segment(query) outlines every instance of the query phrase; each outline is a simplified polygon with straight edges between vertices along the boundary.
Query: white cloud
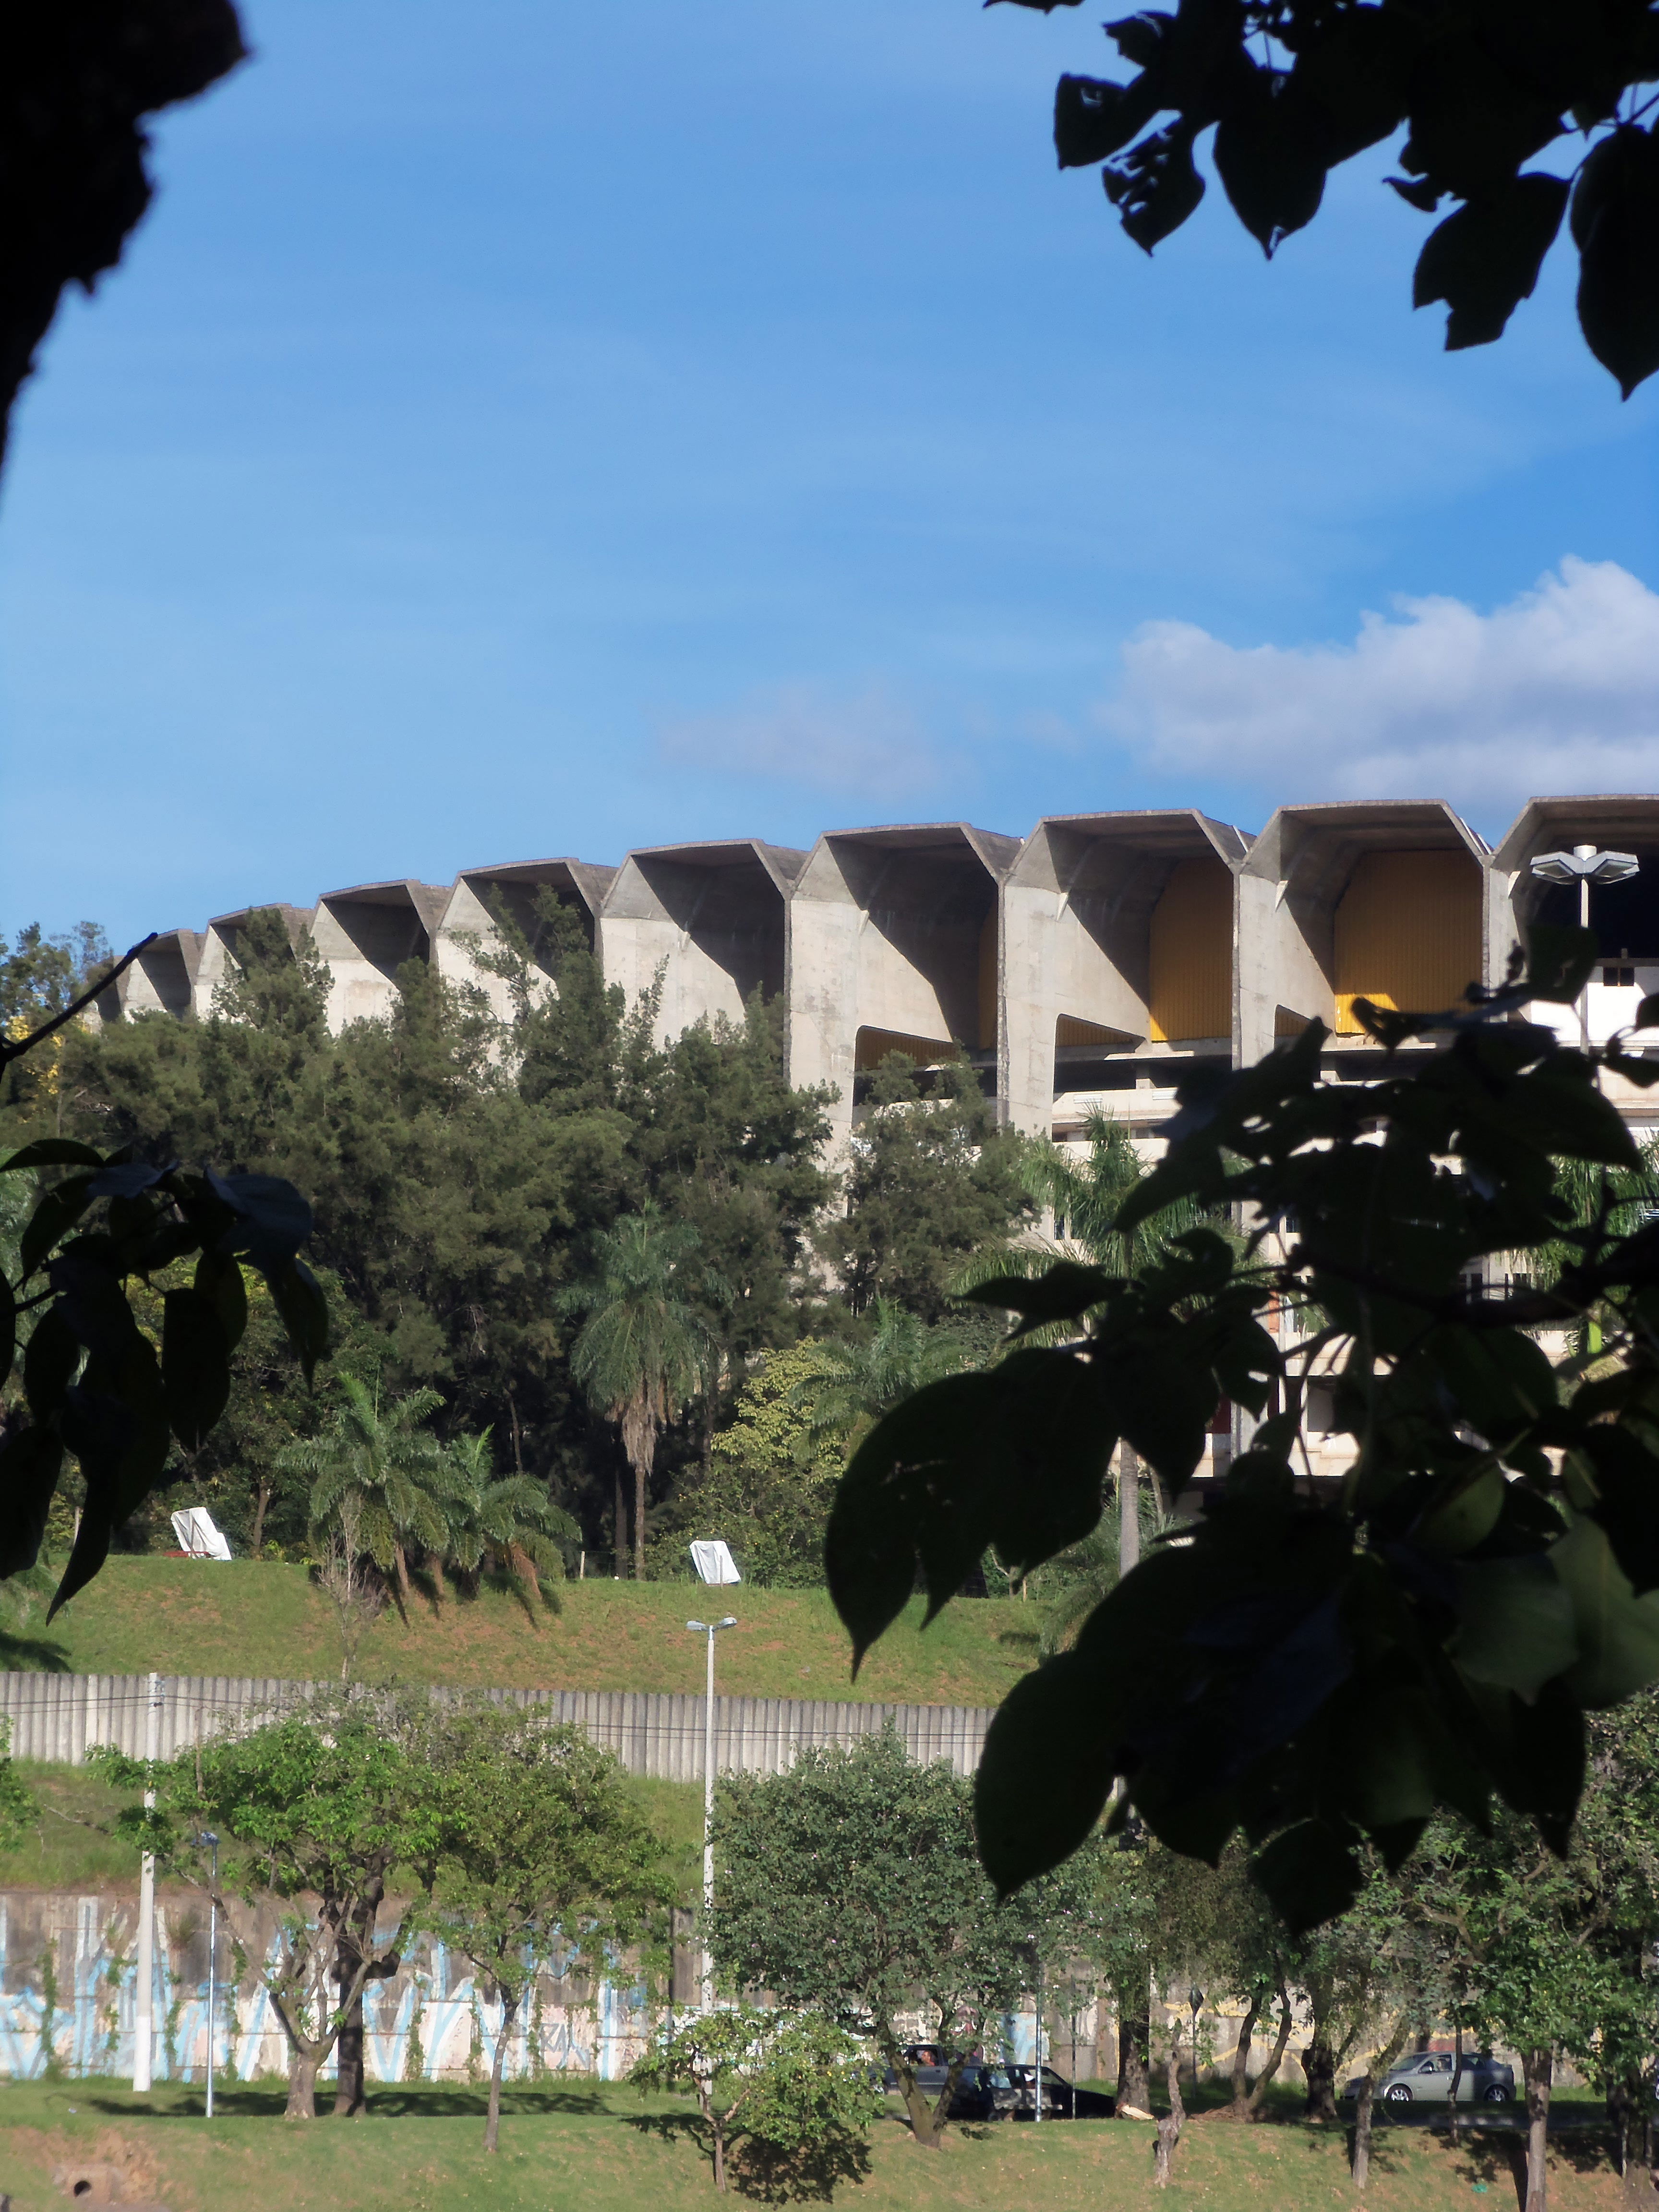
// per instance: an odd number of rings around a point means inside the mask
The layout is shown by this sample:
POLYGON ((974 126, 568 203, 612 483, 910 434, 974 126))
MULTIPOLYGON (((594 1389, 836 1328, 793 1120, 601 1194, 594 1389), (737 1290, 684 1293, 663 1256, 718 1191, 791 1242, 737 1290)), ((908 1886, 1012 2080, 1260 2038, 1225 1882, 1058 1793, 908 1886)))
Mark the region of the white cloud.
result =
POLYGON ((1454 599, 1400 599, 1392 618, 1368 613, 1352 645, 1236 648, 1185 623, 1146 624, 1124 647, 1121 688, 1098 712, 1102 725, 1150 768, 1259 786, 1267 799, 1443 796, 1479 819, 1500 819, 1532 793, 1659 790, 1659 596, 1619 565, 1568 557, 1532 590, 1486 615, 1454 599))
POLYGON ((665 762, 712 774, 758 776, 823 790, 865 794, 872 801, 901 798, 937 785, 952 774, 957 764, 935 750, 915 711, 879 684, 841 697, 821 687, 800 684, 770 687, 732 710, 680 719, 665 726, 658 735, 659 753, 665 762))

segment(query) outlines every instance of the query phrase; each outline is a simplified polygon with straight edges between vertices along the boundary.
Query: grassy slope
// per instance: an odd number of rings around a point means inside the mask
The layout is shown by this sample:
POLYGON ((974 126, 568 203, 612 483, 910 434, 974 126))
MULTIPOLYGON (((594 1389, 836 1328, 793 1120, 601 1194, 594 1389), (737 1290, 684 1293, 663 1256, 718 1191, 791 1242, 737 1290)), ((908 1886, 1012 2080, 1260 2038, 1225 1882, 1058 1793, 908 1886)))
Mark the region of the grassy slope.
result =
MULTIPOLYGON (((18 1761, 17 1771, 35 1796, 36 1814, 15 1849, 0 1851, 0 1890, 27 1889, 80 1893, 135 1891, 140 1864, 137 1852, 111 1832, 115 1816, 131 1799, 128 1793, 113 1791, 89 1771, 18 1761)), ((703 1814, 701 1788, 643 1778, 629 1778, 627 1786, 666 1845, 667 1864, 686 1902, 692 1901, 701 1882, 703 1814)))
MULTIPOLYGON (((480 2150, 483 2091, 466 2088, 372 2092, 368 2124, 285 2127, 274 2091, 227 2091, 211 2130, 199 2117, 201 2094, 162 2088, 147 2112, 127 2093, 100 2082, 0 2084, 0 2187, 10 2189, 15 2212, 46 2212, 64 2199, 50 2187, 49 2170, 68 2155, 110 2157, 127 2169, 127 2197, 159 2196, 175 2212, 231 2204, 251 2212, 621 2212, 647 2203, 659 2212, 685 2212, 717 2203, 705 2164, 684 2132, 687 2107, 592 2082, 507 2094, 501 2154, 488 2160, 480 2150)), ((953 2137, 938 2156, 915 2151, 896 2121, 872 2131, 870 2178, 836 2187, 835 2203, 863 2212, 934 2212, 1041 2204, 1044 2212, 1122 2212, 1149 2201, 1152 2128, 1127 2122, 989 2130, 953 2137)), ((1189 2128, 1180 2146, 1167 2204, 1231 2212, 1306 2212, 1353 2200, 1343 2134, 1292 2124, 1244 2129, 1211 2120, 1189 2128)), ((1481 2189, 1496 2206, 1516 2201, 1507 2148, 1453 2149, 1442 2137, 1382 2130, 1366 2202, 1376 2212, 1449 2212, 1481 2189)), ((1603 2155, 1553 2154, 1549 2186, 1554 2212, 1613 2212, 1620 2189, 1603 2155)), ((824 2201, 809 2187, 797 2201, 824 2201)))
MULTIPOLYGON (((869 1656, 855 1686, 849 1680, 848 1643, 823 1591, 705 1590, 688 1583, 643 1585, 600 1581, 562 1584, 559 1613, 542 1611, 534 1620, 510 1593, 487 1589, 472 1601, 452 1595, 441 1608, 417 1598, 405 1623, 389 1607, 366 1633, 358 1659, 361 1675, 477 1686, 701 1692, 705 1647, 684 1625, 717 1601, 739 1621, 720 1638, 719 1687, 723 1693, 962 1705, 994 1705, 1030 1662, 1030 1645, 1001 1644, 1000 1633, 1030 1630, 1033 1609, 1008 1600, 958 1601, 922 1633, 919 1600, 869 1656)), ((333 1608, 301 1566, 256 1561, 216 1565, 164 1558, 115 1558, 47 1628, 40 1594, 0 1590, 0 1630, 21 1644, 0 1665, 57 1664, 76 1673, 307 1677, 337 1674, 342 1651, 333 1608)))

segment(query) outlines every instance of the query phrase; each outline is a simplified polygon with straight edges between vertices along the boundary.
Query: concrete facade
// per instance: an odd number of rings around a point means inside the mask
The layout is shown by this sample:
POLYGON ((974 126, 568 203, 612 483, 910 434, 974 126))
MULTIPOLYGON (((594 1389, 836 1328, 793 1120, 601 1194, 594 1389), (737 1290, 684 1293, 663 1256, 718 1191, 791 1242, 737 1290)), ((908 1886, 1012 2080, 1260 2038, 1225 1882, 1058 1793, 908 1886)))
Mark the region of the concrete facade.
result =
MULTIPOLYGON (((1316 1018, 1331 1029, 1331 1060, 1371 1049, 1352 1009, 1358 996, 1419 1011, 1454 1002, 1470 981, 1495 985, 1529 921, 1576 921, 1572 895, 1532 876, 1535 854, 1584 842, 1636 853, 1643 866, 1635 879, 1592 894, 1604 961, 1585 1000, 1593 1037, 1629 1023, 1644 993, 1659 988, 1659 796, 1534 799, 1493 850, 1443 801, 1395 800, 1284 807, 1255 836, 1188 809, 1050 817, 1023 840, 955 822, 827 832, 807 854, 745 838, 635 850, 614 868, 568 858, 465 869, 447 887, 406 881, 356 885, 281 911, 293 942, 308 934, 331 971, 331 1025, 385 1016, 402 962, 423 958, 507 1014, 507 988, 478 960, 507 917, 538 964, 547 893, 575 914, 610 981, 635 1002, 655 991, 665 1040, 703 1018, 738 1018, 754 992, 781 1005, 791 1080, 833 1087, 838 1141, 849 1138, 866 1076, 895 1048, 926 1065, 960 1049, 1013 1125, 1066 1141, 1099 1109, 1155 1139, 1183 1066, 1202 1060, 1247 1065, 1316 1018)), ((100 1008, 109 1018, 206 1016, 233 960, 246 910, 160 935, 100 1008)), ((1620 1106, 1649 1121, 1648 1094, 1632 1091, 1620 1106)), ((1576 1030, 1577 1009, 1544 1012, 1576 1030)))

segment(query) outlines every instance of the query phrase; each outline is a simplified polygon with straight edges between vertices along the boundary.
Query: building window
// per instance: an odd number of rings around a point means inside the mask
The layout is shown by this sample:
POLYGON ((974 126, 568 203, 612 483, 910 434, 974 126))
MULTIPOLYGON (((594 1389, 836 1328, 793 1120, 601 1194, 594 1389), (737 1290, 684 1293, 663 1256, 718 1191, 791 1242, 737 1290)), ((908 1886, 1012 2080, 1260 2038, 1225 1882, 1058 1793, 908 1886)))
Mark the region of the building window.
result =
POLYGON ((1602 965, 1601 981, 1604 987, 1613 988, 1634 988, 1637 982, 1634 964, 1610 963, 1602 965))

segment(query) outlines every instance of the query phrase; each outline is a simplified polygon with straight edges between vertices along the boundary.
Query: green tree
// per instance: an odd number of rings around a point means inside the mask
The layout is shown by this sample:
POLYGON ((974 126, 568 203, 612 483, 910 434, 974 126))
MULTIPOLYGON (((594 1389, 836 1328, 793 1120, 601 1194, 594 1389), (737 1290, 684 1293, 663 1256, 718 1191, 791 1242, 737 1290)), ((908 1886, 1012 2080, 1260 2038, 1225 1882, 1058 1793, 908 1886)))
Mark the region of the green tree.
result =
MULTIPOLYGON (((700 1239, 690 1224, 666 1222, 655 1205, 648 1204, 640 1213, 624 1218, 597 1240, 595 1271, 590 1284, 572 1294, 570 1304, 586 1307, 587 1316, 571 1350, 571 1371, 595 1406, 617 1425, 635 1480, 634 1571, 637 1579, 645 1577, 647 1488, 659 1431, 696 1393, 702 1378, 708 1340, 694 1305, 700 1239)), ((616 1499, 616 1557, 619 1571, 627 1547, 626 1511, 619 1475, 616 1499)))
POLYGON ((598 1962, 607 1944, 633 1942, 649 1932, 672 1898, 663 1867, 665 1845, 635 1806, 615 1754, 597 1748, 580 1729, 551 1724, 533 1712, 474 1707, 449 1714, 434 1729, 430 1749, 435 1773, 429 1816, 436 1821, 435 1880, 423 1923, 473 1964, 499 1994, 501 2017, 492 2057, 484 2149, 497 2148, 505 2051, 536 1975, 555 1954, 581 1951, 598 1962))
POLYGON ((1064 1879, 999 1904, 975 1858, 969 1784, 944 1764, 913 1765, 890 1726, 848 1749, 807 1749, 786 1774, 734 1776, 723 1785, 714 1828, 721 1869, 708 1936, 718 1979, 731 1990, 767 1990, 786 2007, 815 2008, 847 2033, 872 2042, 897 2077, 916 2142, 939 2147, 965 2055, 982 2044, 993 2017, 1014 2008, 1033 1957, 1077 1942, 1079 1913, 1065 1906, 1093 1895, 1086 1860, 1064 1879), (905 2056, 900 2023, 919 1996, 937 2021, 935 2033, 957 2056, 947 2082, 931 2108, 905 2056))
POLYGON ((827 1577, 859 1656, 908 1601, 919 1566, 937 1610, 990 1544, 1017 1569, 1039 1565, 1093 1528, 1112 1449, 1127 1437, 1175 1493, 1191 1478, 1223 1395, 1262 1422, 1181 1543, 1161 1546, 1104 1599, 1067 1651, 1020 1681, 993 1724, 975 1784, 980 1844, 1000 1889, 1010 1892, 1088 1838, 1111 1797, 1174 1850, 1212 1861, 1242 1832, 1256 1875, 1293 1933, 1340 1915, 1358 1893, 1366 1842, 1398 1867, 1439 1805, 1483 1824, 1495 1795, 1565 1852, 1583 1780, 1586 1713, 1615 1705, 1659 1676, 1659 1237, 1564 1221, 1555 1163, 1566 1158, 1627 1170, 1640 1164, 1628 1129, 1598 1086, 1602 1068, 1645 1089, 1659 1071, 1616 1041, 1586 1054, 1522 1014, 1529 1002, 1571 1003, 1597 953, 1590 934, 1536 929, 1528 974, 1442 1015, 1404 1016, 1356 1002, 1382 1057, 1368 1080, 1326 1080, 1320 1024, 1249 1069, 1188 1076, 1168 1152, 1116 1217, 1127 1231, 1180 1200, 1243 1210, 1253 1230, 1241 1246, 1196 1227, 1132 1276, 1066 1263, 974 1291, 1030 1325, 1078 1324, 1070 1343, 1011 1349, 982 1372, 933 1383, 884 1419, 843 1478, 826 1544, 827 1577), (1358 1453, 1340 1500, 1315 1498, 1301 1474, 1306 1377, 1334 1369, 1336 1421, 1358 1453), (1577 1255, 1554 1285, 1493 1299, 1475 1279, 1492 1255, 1521 1255, 1561 1239, 1577 1255), (1533 1332, 1573 1326, 1599 1313, 1605 1347, 1592 1375, 1574 1358, 1554 1368, 1533 1332))
POLYGON ((925 1096, 909 1060, 893 1053, 874 1074, 866 1114, 855 1130, 847 1176, 845 1214, 829 1218, 818 1232, 820 1249, 840 1279, 843 1294, 854 1313, 861 1313, 878 1297, 896 1301, 932 1323, 946 1315, 963 1264, 987 1248, 1001 1247, 1033 1212, 1020 1175, 1024 1140, 1013 1130, 999 1127, 971 1066, 961 1060, 946 1063, 925 1096))
POLYGON ((102 1764, 115 1782, 155 1790, 155 1811, 132 1806, 118 1826, 174 1875, 216 1897, 222 1910, 230 1897, 275 1908, 279 1931, 269 1955, 252 1961, 289 2046, 288 2118, 314 2118, 316 2074, 331 2052, 337 2052, 337 2115, 364 2111, 362 1995, 368 1981, 395 1973, 431 1879, 441 1836, 433 1770, 423 1754, 424 1705, 381 1693, 319 1695, 240 1737, 217 1739, 151 1768, 108 1753, 102 1764), (406 1901, 388 1932, 379 1927, 394 1867, 406 1901), (220 1838, 218 1886, 214 1886, 205 1832, 220 1838))
MULTIPOLYGON (((1190 216, 1206 191, 1194 159, 1196 139, 1213 126, 1212 164, 1237 216, 1268 255, 1319 211, 1328 171, 1407 128, 1392 187, 1415 210, 1441 216, 1417 258, 1413 304, 1446 303, 1449 349, 1493 342, 1534 285, 1565 216, 1579 254, 1578 320, 1588 345, 1626 395, 1659 365, 1659 315, 1651 270, 1659 244, 1659 165, 1647 88, 1659 76, 1651 15, 1644 0, 1554 0, 1522 13, 1465 0, 1425 10, 1410 0, 1183 0, 1175 13, 1144 12, 1107 27, 1123 58, 1139 72, 1127 83, 1064 75, 1054 104, 1054 140, 1061 167, 1104 163, 1103 183, 1128 236, 1148 252, 1190 216), (1569 173, 1531 166, 1551 152, 1569 173)), ((1077 0, 1018 0, 1044 11, 1077 0)))
POLYGON ((746 2136, 763 2164, 816 2168, 817 2193, 829 2195, 836 2179, 861 2177, 867 2169, 862 2136, 883 2107, 854 2039, 817 2012, 782 2012, 744 2005, 714 2010, 664 2030, 631 2069, 629 2078, 641 2091, 690 2090, 696 2095, 707 2136, 715 2186, 725 2193, 729 2150, 738 2136, 746 2136))
POLYGON ((862 1332, 823 1344, 798 1388, 810 1414, 809 1435, 817 1443, 838 1445, 843 1452, 860 1439, 883 1413, 926 1384, 959 1370, 964 1364, 963 1342, 947 1326, 931 1326, 896 1300, 878 1296, 872 1302, 862 1332))
POLYGON ((410 1591, 408 1559, 412 1547, 425 1559, 442 1560, 451 1542, 451 1509, 465 1480, 456 1462, 425 1426, 442 1401, 437 1392, 418 1390, 387 1400, 378 1385, 343 1374, 337 1381, 338 1401, 333 1418, 319 1435, 284 1446, 278 1461, 282 1470, 311 1478, 310 1517, 319 1528, 337 1519, 352 1549, 368 1557, 383 1574, 394 1577, 399 1606, 405 1606, 410 1591))
POLYGON ((659 1519, 652 1546, 653 1573, 665 1579, 689 1574, 688 1546, 696 1538, 722 1538, 729 1543, 746 1582, 765 1587, 815 1587, 823 1584, 823 1541, 835 1487, 843 1463, 842 1453, 814 1437, 805 1397, 818 1376, 823 1346, 810 1339, 763 1354, 735 1394, 729 1420, 713 1439, 708 1464, 690 1469, 659 1519))
POLYGON ((37 1808, 33 1795, 16 1773, 10 1753, 10 1723, 0 1720, 0 1850, 10 1850, 15 1846, 37 1808))
POLYGON ((480 1434, 456 1438, 447 1448, 450 1478, 442 1503, 447 1527, 445 1549, 438 1565, 450 1565, 469 1577, 475 1577, 487 1557, 493 1557, 504 1574, 522 1590, 557 1604, 548 1585, 564 1578, 566 1546, 579 1541, 580 1530, 572 1517, 553 1504, 540 1485, 523 1475, 498 1476, 493 1463, 491 1431, 480 1434))

